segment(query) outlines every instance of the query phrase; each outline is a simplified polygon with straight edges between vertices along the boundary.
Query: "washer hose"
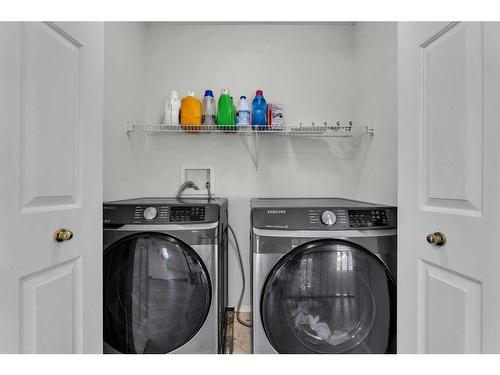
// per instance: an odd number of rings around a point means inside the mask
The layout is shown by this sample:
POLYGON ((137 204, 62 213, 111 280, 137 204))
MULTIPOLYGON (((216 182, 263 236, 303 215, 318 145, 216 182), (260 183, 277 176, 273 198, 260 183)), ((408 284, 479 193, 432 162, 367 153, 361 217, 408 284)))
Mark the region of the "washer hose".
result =
POLYGON ((198 186, 197 186, 191 181, 185 181, 180 187, 176 196, 176 199, 181 200, 181 197, 184 191, 188 188, 192 188, 195 190, 199 190, 198 186))
MULTIPOLYGON (((245 290, 246 283, 245 276, 241 254, 238 241, 232 228, 228 223, 228 227, 231 232, 235 242, 242 279, 242 288, 240 296, 237 305, 236 310, 237 308, 236 317, 238 322, 243 325, 250 328, 253 324, 242 321, 240 317, 240 311, 241 305, 245 290)), ((183 192, 188 188, 193 188, 198 191, 200 189, 191 181, 185 181, 181 186, 177 194, 176 198, 180 200, 183 192)), ((206 186, 208 194, 208 201, 209 203, 212 199, 211 187, 209 182, 207 182, 206 186)))
POLYGON ((242 288, 240 296, 237 305, 236 310, 237 308, 236 315, 237 321, 241 324, 247 327, 251 328, 253 324, 242 321, 240 317, 240 311, 241 305, 245 290, 245 286, 246 282, 245 279, 245 275, 243 265, 241 254, 237 238, 231 226, 229 224, 228 227, 231 232, 235 242, 238 258, 238 260, 241 272, 242 280, 242 288))

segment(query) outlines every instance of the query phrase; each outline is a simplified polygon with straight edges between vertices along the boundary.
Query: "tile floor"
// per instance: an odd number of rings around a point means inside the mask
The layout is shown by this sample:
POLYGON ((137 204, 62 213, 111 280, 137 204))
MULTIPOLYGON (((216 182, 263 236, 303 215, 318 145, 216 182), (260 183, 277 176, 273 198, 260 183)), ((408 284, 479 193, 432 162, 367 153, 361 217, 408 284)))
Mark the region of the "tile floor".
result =
MULTIPOLYGON (((251 329, 239 323, 234 312, 228 312, 227 321, 228 322, 226 332, 226 344, 224 352, 226 354, 251 354, 251 329)), ((245 322, 250 322, 251 316, 250 312, 242 312, 240 315, 240 319, 245 322)))

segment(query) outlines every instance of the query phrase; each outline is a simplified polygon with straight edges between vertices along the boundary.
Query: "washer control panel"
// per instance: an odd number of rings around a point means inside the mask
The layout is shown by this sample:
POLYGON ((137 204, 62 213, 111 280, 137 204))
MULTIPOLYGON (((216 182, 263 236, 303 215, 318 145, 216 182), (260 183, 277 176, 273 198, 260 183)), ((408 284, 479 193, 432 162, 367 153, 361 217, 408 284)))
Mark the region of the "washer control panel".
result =
POLYGON ((158 220, 165 219, 168 215, 168 207, 164 206, 135 206, 134 209, 133 223, 148 223, 152 224, 158 220))
POLYGON ((365 210, 349 210, 349 221, 350 227, 356 228, 369 227, 384 227, 388 226, 388 222, 387 213, 385 209, 367 209, 365 210))
POLYGON ((170 211, 170 222, 197 222, 204 221, 205 217, 205 206, 179 206, 177 207, 172 207, 170 211))
POLYGON ((103 206, 103 223, 111 225, 137 224, 152 225, 187 223, 209 223, 218 221, 219 209, 218 205, 177 205, 149 204, 145 205, 121 204, 116 204, 110 203, 103 206))

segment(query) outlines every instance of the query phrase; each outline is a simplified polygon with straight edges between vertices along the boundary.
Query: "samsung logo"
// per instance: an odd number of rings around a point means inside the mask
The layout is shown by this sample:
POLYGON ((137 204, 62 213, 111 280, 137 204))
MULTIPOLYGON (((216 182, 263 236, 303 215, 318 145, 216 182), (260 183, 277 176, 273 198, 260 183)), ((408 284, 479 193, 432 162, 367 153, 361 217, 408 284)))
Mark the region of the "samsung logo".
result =
POLYGON ((286 214, 286 210, 267 210, 267 214, 273 214, 277 215, 286 214))
POLYGON ((116 206, 103 206, 103 209, 108 210, 115 210, 116 208, 116 206))

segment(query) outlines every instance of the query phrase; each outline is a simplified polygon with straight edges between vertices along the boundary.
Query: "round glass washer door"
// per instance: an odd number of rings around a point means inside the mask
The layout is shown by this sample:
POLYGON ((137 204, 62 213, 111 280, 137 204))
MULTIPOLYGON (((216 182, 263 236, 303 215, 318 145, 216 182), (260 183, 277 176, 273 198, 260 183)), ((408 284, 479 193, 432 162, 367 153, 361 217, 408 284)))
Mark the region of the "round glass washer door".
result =
POLYGON ((175 238, 161 233, 143 232, 123 238, 107 248, 104 253, 104 341, 115 350, 122 353, 168 353, 187 343, 201 328, 209 312, 211 301, 211 284, 208 272, 202 260, 190 246, 175 238))
POLYGON ((309 242, 296 248, 281 259, 270 273, 264 285, 261 300, 261 314, 264 330, 272 346, 280 353, 390 353, 395 339, 396 309, 396 291, 393 279, 385 264, 376 256, 360 246, 347 241, 330 239, 309 242))

